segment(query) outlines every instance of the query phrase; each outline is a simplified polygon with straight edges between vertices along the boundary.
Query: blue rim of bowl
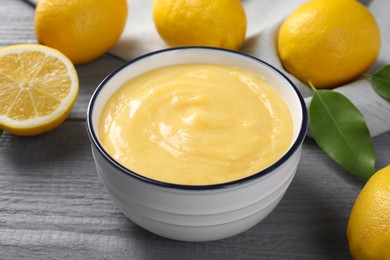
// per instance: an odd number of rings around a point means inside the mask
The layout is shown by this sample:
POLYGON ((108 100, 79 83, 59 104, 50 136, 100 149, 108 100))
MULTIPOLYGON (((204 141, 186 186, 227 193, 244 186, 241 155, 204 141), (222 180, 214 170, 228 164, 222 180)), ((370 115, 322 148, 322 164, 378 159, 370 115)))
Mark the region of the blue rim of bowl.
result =
POLYGON ((92 95, 87 110, 87 129, 90 139, 93 144, 103 156, 105 160, 125 174, 146 183, 159 186, 159 187, 183 190, 208 190, 223 189, 234 186, 243 184, 266 175, 272 172, 288 160, 301 145, 305 138, 308 126, 308 116, 305 102, 299 91, 292 81, 275 67, 264 61, 247 54, 236 51, 221 48, 200 46, 187 46, 181 47, 163 49, 142 55, 130 61, 119 67, 109 74, 98 86, 92 95), (133 171, 123 166, 108 154, 100 143, 92 126, 92 114, 91 110, 94 106, 97 97, 106 84, 112 78, 119 72, 126 67, 138 61, 151 56, 162 53, 173 51, 187 50, 188 49, 202 49, 232 53, 232 54, 244 56, 244 57, 261 63, 273 70, 287 81, 294 90, 300 102, 302 111, 302 120, 299 133, 294 143, 286 153, 274 163, 268 167, 254 174, 241 179, 235 180, 230 182, 204 185, 188 185, 169 183, 148 178, 133 171))

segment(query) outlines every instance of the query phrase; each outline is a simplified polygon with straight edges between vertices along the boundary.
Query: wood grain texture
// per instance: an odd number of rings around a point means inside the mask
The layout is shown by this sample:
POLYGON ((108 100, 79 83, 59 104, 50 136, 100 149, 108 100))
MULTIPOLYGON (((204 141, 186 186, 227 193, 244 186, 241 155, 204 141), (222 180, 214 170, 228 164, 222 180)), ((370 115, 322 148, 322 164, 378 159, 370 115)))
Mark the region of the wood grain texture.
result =
MULTIPOLYGON (((302 158, 296 176, 280 204, 265 220, 248 231, 234 237, 219 241, 204 243, 188 243, 169 240, 150 233, 138 227, 124 216, 114 204, 105 191, 96 172, 86 131, 85 120, 86 109, 90 97, 97 85, 110 71, 123 64, 120 60, 107 55, 92 63, 76 67, 80 80, 80 95, 72 114, 65 123, 50 133, 32 138, 17 137, 6 133, 0 139, 0 259, 182 259, 351 259, 345 235, 349 213, 357 195, 363 186, 362 182, 351 176, 327 157, 310 138, 304 141, 302 158)), ((34 42, 33 24, 33 7, 20 0, 0 0, 0 46, 25 42, 34 42)), ((389 164, 390 140, 390 131, 375 138, 374 143, 378 158, 377 169, 389 164)))
MULTIPOLYGON (((349 259, 345 233, 349 212, 362 184, 328 159, 309 138, 305 141, 301 162, 296 176, 281 203, 264 221, 245 233, 228 239, 207 243, 184 243, 161 238, 139 228, 121 214, 106 193, 95 170, 84 122, 68 121, 57 129, 45 135, 32 138, 24 138, 6 134, 1 138, 0 153, 0 245, 1 259, 207 259, 211 258, 224 259, 349 259)), ((390 133, 375 138, 375 146, 379 154, 378 164, 382 166, 389 159, 383 156, 390 146, 390 133)))

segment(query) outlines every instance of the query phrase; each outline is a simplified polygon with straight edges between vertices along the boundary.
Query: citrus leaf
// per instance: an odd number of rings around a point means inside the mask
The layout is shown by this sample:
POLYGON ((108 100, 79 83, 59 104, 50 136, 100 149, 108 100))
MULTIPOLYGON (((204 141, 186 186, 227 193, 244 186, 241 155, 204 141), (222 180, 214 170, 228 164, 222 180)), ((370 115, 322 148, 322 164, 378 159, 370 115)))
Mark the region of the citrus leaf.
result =
POLYGON ((386 99, 390 101, 390 65, 386 65, 373 74, 371 75, 372 85, 375 91, 381 96, 386 99))
POLYGON ((367 179, 375 172, 375 162, 376 158, 371 137, 363 116, 350 100, 341 94, 330 90, 315 90, 313 96, 309 109, 309 119, 312 136, 323 151, 344 168, 354 175, 362 178, 367 179))
POLYGON ((0 128, 0 138, 2 136, 3 132, 2 128, 1 130, 0 128))

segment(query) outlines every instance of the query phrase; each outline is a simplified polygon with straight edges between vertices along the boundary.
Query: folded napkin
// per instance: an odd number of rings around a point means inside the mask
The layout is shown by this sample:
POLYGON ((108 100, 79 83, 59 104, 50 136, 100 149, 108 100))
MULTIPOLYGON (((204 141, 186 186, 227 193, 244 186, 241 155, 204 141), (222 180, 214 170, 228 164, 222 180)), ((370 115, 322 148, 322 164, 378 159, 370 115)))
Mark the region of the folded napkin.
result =
MULTIPOLYGON (((306 103, 309 104, 311 99, 312 91, 284 69, 278 57, 275 41, 278 29, 282 22, 290 13, 307 0, 297 0, 293 1, 279 0, 242 0, 247 16, 247 29, 246 40, 240 51, 261 59, 269 63, 287 75, 296 85, 305 99, 306 103)), ((129 11, 128 20, 124 32, 114 48, 109 52, 125 60, 130 60, 143 54, 168 47, 159 36, 154 26, 152 18, 152 0, 128 0, 129 11)), ((370 131, 371 136, 375 136, 390 130, 390 103, 382 98, 372 89, 371 82, 366 79, 361 78, 353 82, 337 88, 334 90, 343 94, 349 98, 361 112, 365 118, 367 124, 370 131)), ((381 51, 376 63, 368 72, 372 72, 386 64, 390 64, 390 44, 386 44, 390 39, 390 5, 385 1, 379 1, 361 0, 362 3, 369 7, 376 19, 381 29, 382 41, 381 51)), ((26 0, 36 5, 39 0, 26 0)))

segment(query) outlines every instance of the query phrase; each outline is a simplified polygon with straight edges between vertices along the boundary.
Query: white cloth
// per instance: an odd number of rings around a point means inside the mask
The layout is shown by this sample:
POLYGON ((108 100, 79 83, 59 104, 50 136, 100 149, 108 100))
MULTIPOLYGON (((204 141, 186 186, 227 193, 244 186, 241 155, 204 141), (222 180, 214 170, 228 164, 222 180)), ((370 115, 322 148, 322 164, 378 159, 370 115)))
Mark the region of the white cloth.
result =
MULTIPOLYGON (((284 70, 278 57, 275 44, 275 39, 278 28, 286 16, 307 0, 297 0, 293 1, 285 0, 242 0, 247 16, 247 29, 246 40, 240 51, 246 53, 270 63, 284 73, 294 82, 301 92, 307 104, 310 102, 311 90, 286 71, 284 70)), ((128 20, 124 32, 118 42, 110 52, 111 53, 125 60, 130 60, 143 54, 168 47, 159 36, 154 26, 152 18, 152 0, 128 0, 129 11, 128 20)), ((371 136, 375 136, 390 130, 390 103, 379 96, 373 91, 370 80, 361 78, 349 84, 333 89, 348 97, 362 113, 370 131, 371 136)), ((377 62, 368 72, 372 72, 384 65, 390 63, 390 19, 390 4, 385 0, 375 0, 371 2, 367 0, 363 2, 370 2, 369 8, 375 17, 381 29, 382 43, 381 50, 377 62)), ((39 0, 27 0, 35 4, 39 0)))

